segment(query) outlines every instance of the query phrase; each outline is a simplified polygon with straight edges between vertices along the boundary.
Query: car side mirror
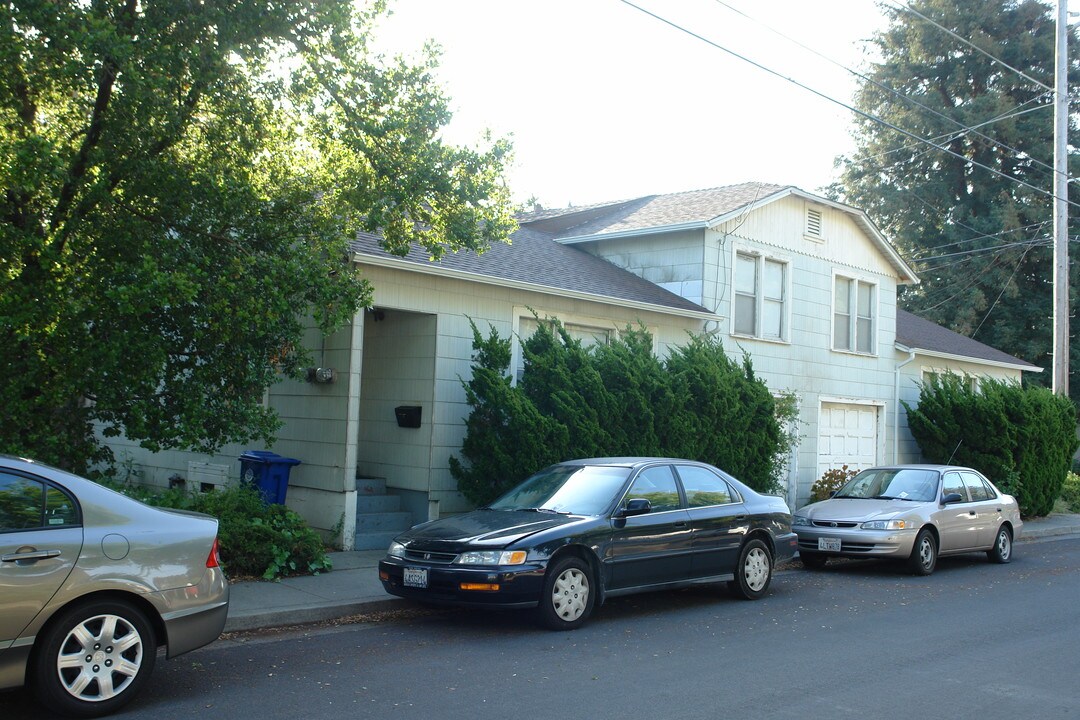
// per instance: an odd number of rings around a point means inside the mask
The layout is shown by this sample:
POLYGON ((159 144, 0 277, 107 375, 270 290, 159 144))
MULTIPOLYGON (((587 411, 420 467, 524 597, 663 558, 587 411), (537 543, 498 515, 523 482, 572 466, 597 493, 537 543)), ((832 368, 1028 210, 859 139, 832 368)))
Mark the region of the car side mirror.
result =
POLYGON ((625 507, 620 509, 615 516, 622 518, 646 514, 651 512, 651 503, 648 499, 642 498, 633 498, 628 500, 625 507))
POLYGON ((961 502, 963 501, 963 497, 958 493, 948 493, 942 497, 942 504, 945 505, 961 502))

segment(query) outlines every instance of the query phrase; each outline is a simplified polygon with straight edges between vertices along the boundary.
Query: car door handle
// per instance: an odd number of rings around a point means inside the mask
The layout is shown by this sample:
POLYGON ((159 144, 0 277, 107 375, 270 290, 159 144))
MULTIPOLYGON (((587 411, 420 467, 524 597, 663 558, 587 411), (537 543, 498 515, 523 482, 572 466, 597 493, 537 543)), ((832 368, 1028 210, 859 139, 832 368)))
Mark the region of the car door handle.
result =
POLYGON ((674 522, 674 527, 680 529, 686 528, 688 525, 688 523, 684 521, 674 522))
POLYGON ((968 515, 971 517, 977 517, 977 512, 973 511, 969 511, 968 515))
POLYGON ((737 522, 741 522, 746 520, 748 516, 744 514, 740 515, 735 516, 734 520, 737 522))
POLYGON ((48 550, 20 552, 13 553, 0 556, 0 561, 4 562, 27 563, 35 562, 41 560, 57 557, 61 555, 61 550, 55 549, 53 550, 48 550))

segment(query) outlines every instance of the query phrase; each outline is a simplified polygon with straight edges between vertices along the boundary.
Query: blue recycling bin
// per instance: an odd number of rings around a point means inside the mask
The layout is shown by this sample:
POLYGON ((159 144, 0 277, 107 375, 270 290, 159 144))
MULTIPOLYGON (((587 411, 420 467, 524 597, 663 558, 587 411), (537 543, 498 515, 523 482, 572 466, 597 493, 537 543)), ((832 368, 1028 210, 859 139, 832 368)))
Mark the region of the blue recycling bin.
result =
POLYGON ((291 467, 301 464, 300 460, 283 456, 267 451, 248 450, 239 457, 241 465, 241 480, 258 488, 266 502, 272 504, 285 504, 287 489, 291 467))

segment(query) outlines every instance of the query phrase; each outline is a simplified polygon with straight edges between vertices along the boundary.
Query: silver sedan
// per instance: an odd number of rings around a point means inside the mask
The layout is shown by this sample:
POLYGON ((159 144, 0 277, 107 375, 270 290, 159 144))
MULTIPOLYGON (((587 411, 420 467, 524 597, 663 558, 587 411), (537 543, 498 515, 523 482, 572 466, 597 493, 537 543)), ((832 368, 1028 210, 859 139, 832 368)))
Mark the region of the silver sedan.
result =
POLYGON ((88 718, 112 712, 128 702, 148 681, 160 645, 170 658, 212 642, 222 631, 228 611, 229 588, 218 558, 217 521, 207 516, 153 508, 74 475, 24 459, 0 456, 0 689, 29 685, 41 703, 55 713, 88 718))
POLYGON ((829 499, 807 505, 794 514, 792 528, 798 536, 799 555, 805 567, 814 569, 823 567, 830 557, 903 559, 914 574, 927 576, 934 571, 939 556, 984 551, 991 562, 1006 563, 1011 559, 1013 543, 1021 534, 1023 525, 1016 500, 998 489, 980 473, 970 468, 945 465, 901 465, 873 468, 860 472, 829 499))

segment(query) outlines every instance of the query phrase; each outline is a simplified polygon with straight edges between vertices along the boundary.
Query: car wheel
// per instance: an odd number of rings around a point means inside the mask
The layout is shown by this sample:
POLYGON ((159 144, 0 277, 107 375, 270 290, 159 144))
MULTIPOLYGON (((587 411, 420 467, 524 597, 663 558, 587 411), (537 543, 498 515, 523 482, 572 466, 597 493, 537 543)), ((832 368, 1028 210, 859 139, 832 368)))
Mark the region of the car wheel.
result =
POLYGON ((577 556, 566 556, 551 565, 547 572, 539 605, 539 618, 544 626, 553 630, 572 630, 581 626, 589 618, 595 603, 595 585, 592 572, 587 562, 577 556))
POLYGON ((909 567, 914 575, 927 576, 933 572, 936 566, 937 554, 937 545, 934 535, 928 530, 924 528, 918 534, 910 557, 908 561, 909 567))
POLYGON ((823 554, 799 551, 799 557, 804 567, 808 569, 815 570, 825 567, 828 561, 828 557, 823 554))
POLYGON ((729 589, 742 599, 753 600, 761 598, 766 593, 771 582, 772 572, 772 557, 766 544, 759 539, 751 539, 741 549, 738 562, 735 569, 735 579, 727 584, 729 589))
POLYGON ((1008 563, 1011 559, 1012 547, 1012 536, 1008 526, 1002 525, 999 529, 996 537, 994 546, 987 552, 987 556, 990 561, 995 563, 1002 564, 1008 563))
POLYGON ((57 617, 42 635, 34 657, 32 684, 34 692, 40 702, 55 713, 79 717, 94 717, 114 712, 132 699, 146 682, 153 669, 157 650, 153 629, 143 612, 124 600, 102 600, 72 607, 57 617))

